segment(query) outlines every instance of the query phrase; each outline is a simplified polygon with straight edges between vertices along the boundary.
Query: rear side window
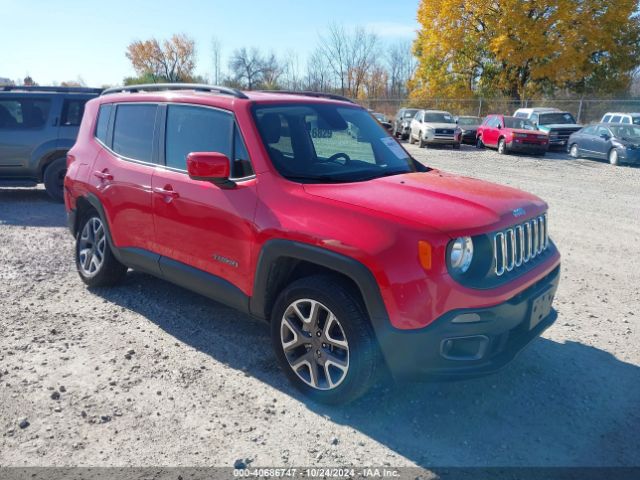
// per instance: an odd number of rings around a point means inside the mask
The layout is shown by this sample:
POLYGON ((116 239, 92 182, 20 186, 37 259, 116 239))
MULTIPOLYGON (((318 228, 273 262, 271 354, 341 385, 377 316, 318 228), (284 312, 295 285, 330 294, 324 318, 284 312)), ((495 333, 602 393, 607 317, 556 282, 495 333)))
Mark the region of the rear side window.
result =
POLYGON ((113 137, 113 151, 120 155, 132 159, 148 162, 152 162, 152 154, 153 138, 157 106, 146 104, 133 104, 129 105, 117 105, 113 137))
POLYGON ((112 104, 105 104, 100 106, 96 126, 95 137, 103 143, 103 144, 108 145, 107 138, 107 134, 110 116, 112 108, 112 104))
POLYGON ((13 98, 9 99, 4 99, 0 100, 0 129, 35 129, 44 127, 49 114, 51 103, 49 99, 27 98, 13 98))
POLYGON ((629 116, 625 116, 623 117, 622 118, 621 124, 622 123, 630 124, 631 122, 631 118, 629 116))
POLYGON ((215 152, 222 153, 231 158, 232 154, 232 134, 234 123, 231 114, 209 108, 191 106, 169 105, 167 112, 167 120, 165 138, 165 156, 166 166, 177 169, 186 170, 186 156, 192 152, 215 152))
POLYGON ((611 115, 605 115, 603 119, 602 118, 602 123, 609 123, 611 119, 611 115))
POLYGON ((634 116, 632 120, 632 123, 636 125, 640 125, 640 116, 634 116))
POLYGON ((61 126, 79 126, 81 122, 84 111, 85 105, 87 101, 86 99, 68 99, 64 101, 61 119, 61 126))
POLYGON ((620 123, 621 119, 621 116, 617 115, 615 116, 613 116, 611 120, 611 123, 620 123))

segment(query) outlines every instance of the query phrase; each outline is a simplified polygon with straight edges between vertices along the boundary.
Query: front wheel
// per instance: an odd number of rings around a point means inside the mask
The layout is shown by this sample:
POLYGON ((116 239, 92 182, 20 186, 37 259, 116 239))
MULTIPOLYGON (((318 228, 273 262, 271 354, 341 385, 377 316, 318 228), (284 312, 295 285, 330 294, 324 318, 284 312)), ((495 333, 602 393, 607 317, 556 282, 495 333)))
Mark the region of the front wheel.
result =
POLYGON ((421 148, 425 148, 427 145, 426 141, 424 140, 422 132, 419 135, 418 146, 421 148))
POLYGON ((341 404, 350 402, 364 394, 374 382, 379 366, 379 351, 371 325, 356 292, 349 285, 329 276, 319 275, 300 279, 288 286, 278 297, 271 316, 271 333, 272 341, 279 364, 295 387, 316 401, 329 404, 341 404))
POLYGON ((476 144, 476 148, 481 149, 483 149, 485 145, 484 144, 481 137, 477 137, 476 144))
POLYGON ((45 188, 50 197, 59 202, 63 201, 64 178, 66 173, 66 159, 64 156, 53 161, 46 167, 43 178, 45 188))
POLYGON ((126 273, 127 268, 116 259, 109 244, 104 223, 100 216, 94 211, 85 216, 76 237, 76 266, 79 274, 84 283, 91 287, 111 286, 119 282, 126 273))
POLYGON ((610 150, 608 157, 609 162, 611 165, 618 166, 619 164, 619 158, 617 150, 614 148, 610 150))
POLYGON ((505 139, 500 139, 498 143, 498 153, 504 155, 507 153, 507 149, 505 139))

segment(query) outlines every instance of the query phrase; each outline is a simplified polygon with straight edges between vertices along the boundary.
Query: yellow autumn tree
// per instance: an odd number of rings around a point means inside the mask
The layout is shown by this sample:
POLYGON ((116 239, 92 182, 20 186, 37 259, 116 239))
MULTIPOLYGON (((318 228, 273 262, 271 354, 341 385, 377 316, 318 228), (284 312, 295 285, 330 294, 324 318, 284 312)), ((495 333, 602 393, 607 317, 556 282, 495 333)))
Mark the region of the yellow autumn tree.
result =
POLYGON ((637 0, 421 0, 417 17, 421 26, 413 49, 419 61, 417 72, 410 85, 412 97, 416 99, 428 97, 468 97, 474 95, 505 95, 515 98, 523 98, 560 88, 582 92, 596 89, 600 92, 620 90, 629 86, 633 70, 640 64, 640 20, 637 0))

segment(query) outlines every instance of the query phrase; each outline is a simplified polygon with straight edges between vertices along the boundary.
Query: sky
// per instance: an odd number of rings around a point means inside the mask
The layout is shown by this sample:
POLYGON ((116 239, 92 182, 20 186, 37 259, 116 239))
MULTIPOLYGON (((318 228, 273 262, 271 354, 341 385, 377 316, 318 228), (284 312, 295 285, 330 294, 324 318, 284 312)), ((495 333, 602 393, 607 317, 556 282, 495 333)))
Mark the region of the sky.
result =
POLYGON ((362 26, 377 34, 384 43, 411 39, 415 37, 418 0, 234 0, 175 0, 171 2, 156 0, 0 0, 0 9, 3 19, 0 31, 0 77, 16 80, 30 75, 40 86, 80 78, 89 86, 119 85, 124 77, 136 75, 124 53, 131 41, 152 38, 165 39, 176 33, 185 33, 196 41, 197 55, 196 74, 212 76, 211 50, 212 37, 217 37, 222 47, 224 69, 232 50, 243 46, 256 47, 284 56, 289 52, 297 52, 301 68, 330 23, 335 22, 348 28, 362 26))

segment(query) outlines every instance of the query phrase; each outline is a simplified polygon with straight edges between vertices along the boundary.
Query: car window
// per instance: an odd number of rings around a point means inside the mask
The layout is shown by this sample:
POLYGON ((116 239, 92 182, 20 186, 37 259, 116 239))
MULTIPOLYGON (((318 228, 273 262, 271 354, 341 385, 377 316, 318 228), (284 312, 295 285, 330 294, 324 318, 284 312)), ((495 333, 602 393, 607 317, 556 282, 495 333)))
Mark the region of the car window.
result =
POLYGON ((44 127, 49 114, 51 103, 49 99, 27 98, 13 98, 9 99, 0 100, 0 129, 35 129, 44 127))
POLYGON ((453 117, 449 113, 431 112, 424 112, 424 121, 432 123, 454 123, 453 117))
POLYGON ((608 123, 610 121, 611 117, 611 115, 605 115, 602 120, 602 123, 608 123))
POLYGON ((529 120, 533 123, 538 123, 539 119, 539 115, 537 113, 533 113, 530 118, 529 120))
POLYGON ((109 145, 107 139, 107 134, 110 116, 112 108, 112 104, 104 104, 99 107, 98 118, 96 124, 95 137, 99 140, 105 145, 109 145))
POLYGON ((574 117, 570 113, 566 112, 560 112, 558 113, 551 113, 541 114, 539 118, 539 122, 541 125, 558 124, 576 124, 574 117))
POLYGON ((627 124, 631 124, 631 117, 627 116, 623 116, 625 117, 622 117, 621 123, 627 124))
POLYGON ((616 126, 611 126, 610 129, 615 136, 621 138, 636 138, 634 139, 640 138, 640 127, 631 125, 620 125, 616 126))
POLYGON ((620 115, 616 115, 612 117, 610 122, 613 123, 620 123, 621 119, 621 117, 620 115))
POLYGON ((523 112, 516 112, 514 116, 518 118, 526 118, 528 117, 527 113, 523 112))
POLYGON ((407 109, 409 110, 405 110, 403 115, 405 119, 406 118, 412 118, 416 115, 417 111, 416 109, 407 109))
POLYGON ((513 117, 504 117, 505 127, 510 128, 516 129, 535 130, 535 128, 533 124, 530 120, 513 117))
POLYGON ((460 117, 458 120, 458 124, 461 125, 478 125, 480 122, 480 118, 476 117, 460 117))
POLYGON ((490 123, 493 117, 488 116, 487 118, 486 116, 482 122, 482 125, 485 126, 490 126, 490 123))
POLYGON ((254 118, 261 134, 261 138, 273 165, 281 175, 291 180, 306 183, 331 183, 363 181, 384 176, 420 171, 423 167, 412 159, 395 139, 363 109, 333 104, 296 103, 283 105, 259 105, 254 108, 254 118))
POLYGON ((610 131, 605 127, 601 126, 599 126, 598 125, 596 134, 599 136, 605 134, 609 136, 611 135, 610 131))
POLYGON ((124 105, 117 105, 114 127, 113 140, 113 151, 127 158, 148 162, 152 162, 152 150, 155 121, 157 106, 148 104, 138 104, 124 105))
POLYGON ((582 134, 589 135, 593 135, 596 133, 596 129, 598 129, 594 126, 591 126, 584 128, 579 132, 582 134))
POLYGON ((168 105, 165 140, 165 158, 166 166, 181 170, 186 170, 186 159, 188 154, 192 152, 218 152, 232 158, 232 136, 234 125, 233 117, 230 113, 210 108, 181 105, 168 105))
POLYGON ((63 105, 63 107, 60 124, 62 126, 79 126, 81 122, 84 111, 85 105, 87 101, 86 99, 81 100, 79 99, 65 99, 63 105))

